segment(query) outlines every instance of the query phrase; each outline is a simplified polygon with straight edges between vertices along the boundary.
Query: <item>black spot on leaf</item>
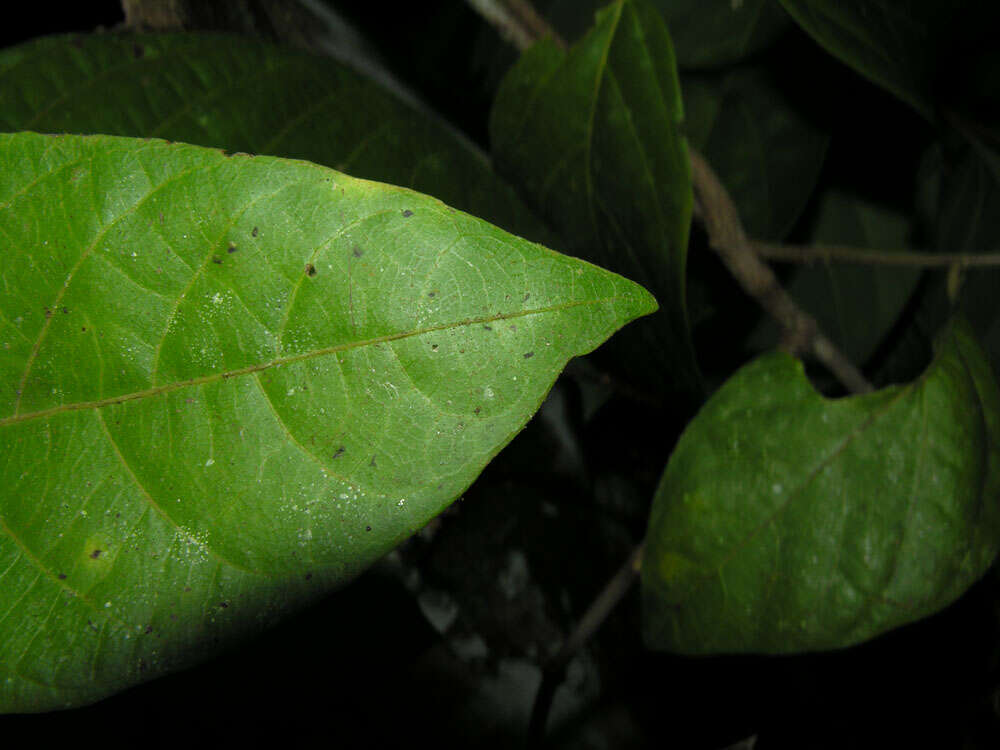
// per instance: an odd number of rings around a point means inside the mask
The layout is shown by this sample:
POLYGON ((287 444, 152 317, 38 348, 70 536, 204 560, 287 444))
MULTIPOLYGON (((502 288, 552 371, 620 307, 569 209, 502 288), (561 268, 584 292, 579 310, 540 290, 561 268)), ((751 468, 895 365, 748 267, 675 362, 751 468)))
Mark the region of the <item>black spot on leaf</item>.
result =
POLYGON ((528 351, 530 352, 527 352, 523 355, 525 359, 526 359, 530 358, 534 356, 534 352, 532 351, 528 351))
POLYGON ((315 267, 312 263, 307 263, 305 267, 305 271, 306 275, 311 277, 315 276, 317 272, 315 267))
POLYGON ((227 249, 227 253, 232 254, 238 251, 238 247, 234 244, 230 244, 227 249))
POLYGON ((251 234, 253 238, 258 236, 258 227, 253 227, 251 234))
POLYGON ((404 218, 408 218, 413 215, 412 211, 407 209, 407 210, 402 211, 402 215, 404 218))
POLYGON ((95 549, 90 553, 89 557, 92 559, 98 559, 101 555, 102 551, 99 549, 95 549))
POLYGON ((352 250, 352 255, 355 257, 360 257, 363 255, 363 251, 359 246, 355 245, 352 250))
POLYGON ((344 446, 340 446, 334 453, 332 457, 333 459, 337 459, 338 458, 346 452, 346 450, 344 446))

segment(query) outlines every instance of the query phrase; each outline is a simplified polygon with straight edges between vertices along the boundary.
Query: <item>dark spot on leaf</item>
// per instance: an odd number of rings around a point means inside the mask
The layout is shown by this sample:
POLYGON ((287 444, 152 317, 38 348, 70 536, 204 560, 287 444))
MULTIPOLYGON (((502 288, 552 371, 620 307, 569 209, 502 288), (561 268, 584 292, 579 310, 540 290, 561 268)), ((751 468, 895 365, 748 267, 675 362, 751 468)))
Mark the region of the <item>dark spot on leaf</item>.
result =
POLYGON ((407 209, 407 210, 402 211, 402 215, 404 218, 408 218, 413 215, 412 211, 407 209))
POLYGON ((253 238, 258 236, 258 227, 253 227, 251 234, 253 238))
POLYGON ((87 331, 87 328, 85 326, 81 328, 82 333, 87 331))
POLYGON ((523 301, 527 301, 530 297, 530 293, 526 293, 524 296, 523 301))
POLYGON ((530 358, 534 356, 534 352, 532 351, 528 351, 530 352, 527 352, 523 355, 525 359, 526 359, 530 358))
POLYGON ((346 450, 344 446, 340 446, 334 453, 332 457, 333 459, 337 459, 338 458, 345 453, 346 450))
POLYGON ((68 308, 64 306, 64 307, 61 308, 62 313, 64 314, 68 314, 69 312, 68 308))
POLYGON ((373 455, 370 462, 369 461, 369 466, 373 467, 376 466, 376 455, 373 455))
POLYGON ((352 255, 355 257, 362 257, 363 253, 363 251, 359 246, 355 245, 352 250, 352 255))
POLYGON ((65 580, 67 577, 68 576, 64 573, 60 573, 59 575, 58 573, 58 579, 61 580, 65 580))
POLYGON ((372 527, 369 525, 366 526, 366 531, 369 532, 372 530, 372 527))
POLYGON ((482 408, 477 406, 474 410, 474 414, 479 414, 482 408))
POLYGON ((153 632, 153 626, 151 625, 147 625, 144 631, 145 634, 149 634, 153 632))
POLYGON ((53 313, 51 309, 47 307, 44 308, 46 318, 51 318, 53 313))
POLYGON ((189 586, 185 586, 184 589, 185 592, 189 592, 191 591, 191 587, 189 586))
POLYGON ((223 609, 227 608, 229 607, 229 603, 225 601, 219 603, 219 607, 223 609))
POLYGON ((437 351, 438 347, 438 345, 436 344, 432 344, 431 347, 432 351, 437 351))
POLYGON ((433 292, 429 292, 428 295, 429 298, 433 298, 435 296, 435 292, 431 291, 433 292))
POLYGON ((483 328, 488 331, 492 331, 492 327, 489 325, 485 324, 484 323, 483 328))
POLYGON ((308 276, 312 277, 316 275, 316 269, 314 265, 308 262, 305 267, 305 272, 308 276))
POLYGON ((159 212, 159 220, 161 224, 165 224, 165 218, 163 212, 161 212, 163 211, 159 212))
POLYGON ((95 560, 99 558, 101 554, 101 550, 99 549, 95 549, 89 555, 91 559, 95 559, 95 560))
POLYGON ((309 573, 305 574, 305 581, 306 579, 308 581, 312 579, 313 575, 312 573, 309 573))
POLYGON ((234 244, 230 244, 227 249, 227 253, 232 254, 238 251, 238 247, 234 244))
POLYGON ((215 264, 221 265, 223 263, 222 259, 216 256, 212 258, 212 262, 215 264))

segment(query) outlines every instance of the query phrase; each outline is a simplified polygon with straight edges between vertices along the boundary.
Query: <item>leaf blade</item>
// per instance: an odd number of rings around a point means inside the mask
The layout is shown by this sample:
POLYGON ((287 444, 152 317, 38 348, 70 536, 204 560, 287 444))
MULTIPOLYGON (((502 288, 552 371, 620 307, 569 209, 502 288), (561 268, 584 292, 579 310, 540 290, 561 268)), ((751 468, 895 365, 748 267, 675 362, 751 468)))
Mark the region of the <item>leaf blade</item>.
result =
POLYGON ((630 281, 524 241, 418 193, 348 177, 316 165, 267 157, 232 156, 193 146, 111 137, 0 135, 0 235, 11 249, 0 261, 0 278, 10 293, 0 306, 0 371, 0 529, 0 631, 0 663, 12 678, 0 684, 0 709, 34 711, 85 703, 205 657, 220 643, 240 638, 347 580, 441 511, 521 428, 541 402, 565 361, 596 346, 626 319, 655 308, 655 300, 630 281))
POLYGON ((679 131, 682 104, 671 42, 658 12, 647 3, 620 0, 601 11, 592 30, 566 54, 545 40, 531 48, 507 75, 495 101, 490 127, 496 166, 567 240, 569 251, 632 275, 650 288, 664 307, 657 319, 633 328, 619 352, 623 369, 661 386, 664 380, 698 391, 701 384, 688 329, 684 284, 688 235, 693 201, 685 141, 679 131))
POLYGON ((714 396, 677 445, 658 492, 650 525, 649 566, 643 569, 644 630, 648 644, 684 653, 754 652, 783 653, 844 647, 928 615, 953 601, 990 566, 1000 546, 1000 513, 995 502, 1000 486, 1000 393, 986 360, 966 325, 958 320, 941 336, 938 358, 916 383, 830 402, 817 394, 805 378, 800 364, 783 354, 768 355, 749 364, 714 396))

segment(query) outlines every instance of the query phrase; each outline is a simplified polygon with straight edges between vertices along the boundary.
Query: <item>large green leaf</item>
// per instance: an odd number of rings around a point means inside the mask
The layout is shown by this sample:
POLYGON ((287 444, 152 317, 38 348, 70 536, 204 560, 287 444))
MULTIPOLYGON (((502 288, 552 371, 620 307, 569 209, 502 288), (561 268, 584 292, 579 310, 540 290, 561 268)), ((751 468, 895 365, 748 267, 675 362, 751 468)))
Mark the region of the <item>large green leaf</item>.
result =
POLYGON ((706 156, 732 195, 746 229, 754 238, 780 240, 789 232, 810 198, 825 157, 829 136, 795 109, 763 69, 743 68, 722 76, 684 75, 685 131, 692 145, 706 156))
POLYGON ((949 76, 968 75, 964 55, 990 42, 997 15, 995 4, 978 0, 790 0, 779 0, 790 15, 831 54, 912 106, 929 119, 934 118, 936 105, 941 98, 950 99, 947 89, 949 76))
POLYGON ((414 188, 531 239, 544 240, 547 235, 509 186, 494 175, 483 157, 468 147, 465 141, 429 116, 408 107, 373 84, 330 59, 304 54, 235 35, 201 33, 197 34, 111 34, 43 38, 0 52, 0 130, 108 134, 162 138, 235 151, 305 159, 361 177, 414 188))
MULTIPOLYGON (((836 343, 852 362, 862 365, 870 358, 896 323, 913 294, 921 275, 920 268, 855 264, 824 260, 797 268, 785 286, 788 291, 816 320, 820 328, 836 343)), ((809 235, 810 245, 844 245, 883 251, 905 251, 910 243, 910 223, 906 217, 888 208, 842 191, 830 189, 821 197, 815 223, 809 235)), ((773 321, 767 320, 755 331, 752 346, 770 349, 778 343, 781 331, 773 321)))
POLYGON ((742 369, 710 399, 684 433, 668 465, 655 499, 642 573, 645 639, 650 646, 685 653, 752 652, 783 653, 848 646, 928 615, 950 603, 986 571, 1000 548, 1000 392, 988 363, 966 324, 957 320, 941 335, 936 359, 921 377, 908 386, 895 386, 867 395, 828 401, 813 390, 799 362, 784 353, 768 354, 742 369))
POLYGON ((632 375, 648 372, 653 383, 668 380, 692 388, 700 383, 687 324, 684 284, 692 195, 686 146, 680 131, 682 104, 670 39, 659 13, 645 0, 617 0, 598 14, 594 28, 566 54, 548 39, 530 49, 506 77, 496 99, 491 121, 491 136, 496 166, 566 238, 570 251, 634 278, 654 292, 663 308, 660 314, 631 329, 619 343, 627 345, 618 364, 632 375))
POLYGON ((110 136, 43 136, 31 134, 0 135, 0 640, 0 710, 35 711, 84 703, 191 662, 345 581, 420 527, 461 493, 532 415, 569 358, 590 351, 628 320, 656 309, 650 294, 623 278, 521 239, 410 190, 363 181, 311 164, 110 136))

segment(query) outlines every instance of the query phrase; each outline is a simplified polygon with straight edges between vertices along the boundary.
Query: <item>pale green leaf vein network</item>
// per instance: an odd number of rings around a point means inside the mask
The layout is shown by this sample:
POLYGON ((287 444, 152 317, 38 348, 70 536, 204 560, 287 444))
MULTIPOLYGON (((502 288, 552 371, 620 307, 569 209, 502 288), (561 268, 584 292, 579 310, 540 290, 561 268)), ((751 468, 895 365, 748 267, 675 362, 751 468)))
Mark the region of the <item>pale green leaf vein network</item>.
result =
MULTIPOLYGON (((361 217, 341 227, 316 247, 308 259, 308 263, 313 263, 321 252, 329 248, 330 244, 354 228, 379 216, 392 213, 397 209, 384 209, 361 217)), ((305 265, 303 265, 303 270, 296 276, 278 329, 275 333, 277 353, 280 357, 282 343, 290 315, 302 284, 306 278, 305 265)))
MULTIPOLYGON (((208 267, 222 240, 232 229, 236 222, 258 203, 263 200, 269 199, 295 186, 295 183, 282 185, 275 190, 257 196, 229 218, 228 222, 214 241, 205 243, 209 246, 208 252, 199 267, 195 269, 185 288, 179 293, 173 308, 167 317, 163 332, 156 348, 150 381, 155 384, 159 369, 159 365, 163 344, 167 339, 170 328, 182 304, 190 290, 208 267)), ((248 309, 249 313, 259 322, 263 323, 248 309)))
POLYGON ((269 394, 260 382, 258 373, 254 373, 252 379, 279 428, 290 442, 310 461, 314 463, 326 474, 342 482, 349 487, 356 487, 370 493, 370 488, 363 487, 355 481, 341 475, 334 471, 309 450, 297 439, 280 414, 269 394))
MULTIPOLYGON (((131 216, 136 209, 169 184, 199 171, 210 169, 212 165, 200 165, 183 170, 151 189, 127 210, 110 222, 98 232, 91 244, 86 247, 71 269, 65 281, 50 304, 49 309, 57 309, 66 291, 70 286, 73 276, 78 272, 82 265, 111 229, 121 221, 131 216)), ((49 329, 54 316, 46 318, 30 353, 17 389, 14 412, 14 417, 18 414, 22 397, 30 372, 49 329)))
POLYGON ((510 313, 500 313, 385 335, 365 340, 345 343, 279 358, 233 370, 211 374, 93 401, 64 404, 30 413, 16 414, 0 419, 0 426, 49 417, 63 412, 92 409, 96 409, 171 392, 185 388, 203 385, 254 373, 275 367, 353 349, 445 330, 535 315, 557 312, 582 306, 612 303, 625 298, 621 295, 590 300, 583 300, 510 313))
MULTIPOLYGON (((112 433, 108 427, 100 409, 94 409, 94 413, 105 435, 108 442, 126 474, 134 484, 148 505, 156 510, 158 514, 181 534, 191 537, 190 533, 174 520, 156 500, 141 482, 122 452, 112 433)), ((200 546, 217 559, 235 569, 261 577, 271 577, 265 572, 247 568, 227 559, 205 542, 197 542, 200 546)))
MULTIPOLYGON (((129 624, 121 620, 108 610, 100 607, 95 603, 84 593, 75 589, 64 580, 59 578, 58 574, 52 570, 36 555, 24 543, 16 533, 10 528, 2 514, 0 514, 0 530, 13 541, 20 551, 21 555, 30 562, 31 566, 38 572, 39 578, 46 578, 58 587, 86 605, 102 618, 113 619, 127 628, 129 624)), ((36 583, 37 579, 25 591, 19 599, 13 603, 0 620, 0 624, 16 609, 19 602, 36 583)), ((16 562, 16 558, 12 563, 11 568, 16 562)))

